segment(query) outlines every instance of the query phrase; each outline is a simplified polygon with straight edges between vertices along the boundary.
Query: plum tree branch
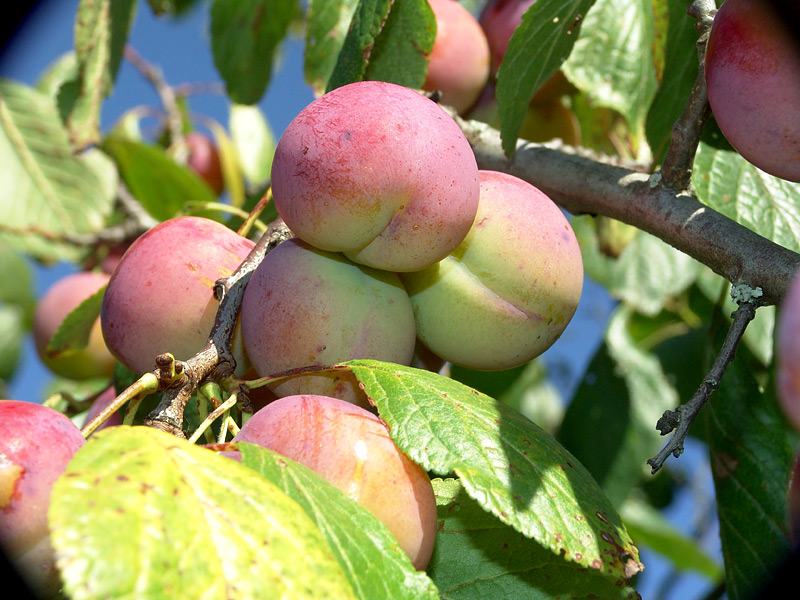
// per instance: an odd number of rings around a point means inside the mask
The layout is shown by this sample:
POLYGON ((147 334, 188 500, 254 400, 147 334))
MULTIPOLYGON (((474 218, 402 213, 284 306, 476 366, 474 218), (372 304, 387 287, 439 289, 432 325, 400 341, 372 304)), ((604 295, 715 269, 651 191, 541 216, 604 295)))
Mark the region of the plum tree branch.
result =
MULTIPOLYGON (((220 304, 207 344, 201 351, 187 361, 166 361, 158 370, 166 386, 161 402, 145 420, 145 424, 161 429, 179 437, 185 437, 182 430, 184 408, 196 388, 204 379, 230 377, 236 364, 230 349, 246 286, 253 272, 268 252, 293 235, 282 220, 278 219, 270 225, 269 229, 263 234, 249 254, 233 274, 216 282, 214 292, 220 304), (173 369, 173 376, 167 376, 165 370, 173 369)), ((159 363, 164 355, 158 358, 159 363)))
MULTIPOLYGON (((758 297, 749 297, 739 301, 737 310, 733 314, 733 320, 723 345, 705 379, 690 400, 673 411, 666 411, 655 426, 662 435, 673 434, 668 442, 656 456, 647 461, 653 474, 659 470, 670 455, 677 457, 683 452, 685 438, 691 425, 702 408, 719 385, 728 365, 733 361, 739 344, 747 326, 754 317, 758 302, 758 297)), ((732 294, 741 288, 732 289, 732 294)))
POLYGON ((585 156, 581 149, 568 147, 560 143, 535 144, 519 139, 514 159, 509 159, 503 151, 499 132, 487 124, 455 117, 472 146, 479 168, 503 171, 527 181, 543 191, 558 204, 571 213, 609 216, 648 232, 707 266, 734 284, 742 283, 764 290, 763 304, 778 304, 785 294, 790 280, 800 266, 800 255, 763 237, 701 203, 691 190, 675 190, 658 181, 657 177, 585 156))

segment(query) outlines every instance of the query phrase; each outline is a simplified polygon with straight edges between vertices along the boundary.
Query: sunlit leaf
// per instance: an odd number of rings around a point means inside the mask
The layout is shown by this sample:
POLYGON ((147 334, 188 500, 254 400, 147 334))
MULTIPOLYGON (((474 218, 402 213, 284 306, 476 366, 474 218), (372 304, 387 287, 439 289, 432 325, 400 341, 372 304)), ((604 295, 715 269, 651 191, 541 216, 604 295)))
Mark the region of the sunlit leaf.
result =
POLYGON ((276 487, 249 468, 151 427, 117 427, 95 433, 77 454, 53 489, 49 514, 52 541, 67 595, 74 600, 145 597, 195 600, 201 598, 245 599, 283 597, 316 599, 353 598, 350 586, 316 526, 299 506, 276 487))
POLYGON ((503 522, 557 554, 563 554, 567 559, 616 579, 629 577, 639 570, 638 554, 613 507, 594 480, 580 463, 548 434, 515 410, 449 378, 430 372, 377 361, 350 361, 342 364, 352 371, 386 423, 396 444, 416 462, 439 475, 454 473, 460 478, 468 494, 503 522))
POLYGON ((319 528, 340 564, 357 597, 363 600, 378 598, 385 600, 417 600, 438 598, 435 587, 424 573, 416 571, 410 561, 393 536, 380 521, 337 488, 303 465, 285 458, 276 453, 252 444, 239 443, 243 464, 256 470, 298 503, 319 528))

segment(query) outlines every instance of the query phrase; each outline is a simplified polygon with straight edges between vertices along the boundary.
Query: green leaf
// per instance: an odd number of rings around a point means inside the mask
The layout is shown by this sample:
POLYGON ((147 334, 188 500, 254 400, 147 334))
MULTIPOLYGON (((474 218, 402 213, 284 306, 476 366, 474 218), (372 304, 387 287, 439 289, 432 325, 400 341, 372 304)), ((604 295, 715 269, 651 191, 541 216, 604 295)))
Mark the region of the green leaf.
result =
POLYGON ((569 55, 575 43, 583 20, 596 0, 538 0, 524 13, 522 22, 516 29, 509 42, 508 49, 498 71, 496 91, 503 148, 509 157, 513 157, 517 140, 530 100, 538 89, 559 67, 569 55))
POLYGON ((706 553, 698 545, 697 541, 689 538, 676 529, 673 524, 668 521, 663 514, 642 500, 631 498, 622 505, 620 511, 627 528, 637 542, 660 554, 669 560, 671 565, 680 571, 696 571, 715 583, 721 581, 724 574, 723 569, 706 553))
POLYGON ((352 590, 316 526, 296 503, 251 469, 151 427, 117 427, 95 433, 75 456, 54 486, 48 516, 58 565, 67 595, 74 600, 105 598, 161 598, 180 599, 215 598, 242 599, 283 597, 316 599, 353 598, 352 590))
POLYGON ((421 88, 427 71, 427 58, 432 50, 436 32, 435 18, 426 0, 360 0, 327 86, 328 91, 356 81, 369 80, 387 81, 414 88, 421 88))
POLYGON ((235 104, 230 107, 229 128, 242 170, 247 180, 251 185, 259 186, 264 184, 270 180, 272 162, 276 145, 276 140, 267 120, 259 107, 235 104))
MULTIPOLYGON (((726 568, 726 592, 732 600, 750 597, 772 574, 772 570, 786 558, 791 549, 788 537, 787 510, 787 489, 793 461, 793 448, 787 439, 785 422, 772 390, 761 390, 751 368, 753 358, 740 343, 735 360, 729 365, 716 392, 705 407, 710 460, 715 486, 722 552, 726 568)), ((714 337, 715 350, 721 347, 726 327, 718 327, 714 337)))
POLYGON ((652 0, 598 0, 584 19, 579 38, 562 68, 570 81, 589 96, 598 105, 614 109, 624 116, 634 132, 643 132, 645 117, 656 91, 657 84, 654 51, 655 33, 653 6, 652 0))
POLYGON ((522 598, 536 600, 574 599, 621 600, 638 596, 626 582, 618 582, 603 576, 595 570, 583 568, 551 552, 534 541, 526 538, 484 510, 465 491, 457 480, 443 480, 433 479, 439 507, 439 530, 433 556, 428 569, 444 600, 487 598, 522 598))
POLYGON ((100 141, 100 117, 102 102, 111 92, 122 58, 124 49, 135 14, 137 3, 133 0, 81 0, 78 6, 75 27, 75 45, 78 68, 78 74, 74 84, 77 88, 77 93, 66 121, 72 143, 81 149, 100 141))
POLYGON ((103 150, 115 160, 125 184, 150 215, 161 221, 174 217, 186 203, 204 204, 218 201, 210 187, 189 169, 176 163, 161 147, 112 136, 104 141, 103 150))
POLYGON ((257 445, 238 443, 243 464, 257 471, 300 505, 317 526, 339 562, 357 597, 363 600, 379 598, 383 600, 403 599, 417 600, 438 598, 435 587, 425 574, 415 570, 408 557, 385 526, 369 512, 314 472, 303 465, 257 445))
POLYGON ((745 160, 737 152, 714 148, 702 142, 698 148, 693 171, 693 183, 698 199, 703 203, 765 237, 791 250, 800 251, 800 185, 767 174, 745 160))
POLYGON ((516 530, 554 552, 582 566, 594 569, 613 579, 628 578, 641 569, 638 554, 613 507, 597 484, 582 465, 547 433, 516 411, 461 383, 431 372, 377 361, 357 360, 341 364, 354 374, 388 426, 393 440, 410 458, 428 470, 441 475, 453 473, 460 477, 465 489, 482 507, 516 530))
POLYGON ((226 0, 214 0, 210 13, 211 48, 216 68, 225 82, 228 95, 237 104, 255 104, 261 99, 269 83, 276 52, 298 10, 297 0, 241 0, 234 2, 226 0))
POLYGON ((198 0, 148 0, 148 3, 156 16, 161 16, 165 14, 169 14, 173 16, 178 16, 184 13, 198 4, 198 0))
POLYGON ((0 238, 12 247, 42 260, 76 260, 82 251, 62 242, 65 235, 92 234, 104 228, 107 215, 111 212, 113 200, 92 168, 84 161, 73 155, 67 133, 63 126, 54 99, 32 88, 6 80, 0 80, 0 186, 0 210, 4 216, 0 228, 0 238))
POLYGON ((100 315, 104 293, 107 286, 105 285, 82 302, 65 317, 58 329, 49 342, 46 351, 49 356, 54 358, 68 354, 84 348, 87 346, 92 328, 100 315))
POLYGON ((25 339, 28 332, 24 327, 24 318, 23 311, 19 306, 11 305, 0 302, 0 340, 3 340, 0 344, 0 397, 6 398, 4 384, 12 378, 21 358, 25 339))
POLYGON ((606 257, 598 250, 598 236, 591 216, 572 218, 571 222, 581 247, 585 271, 591 278, 604 286, 613 297, 620 299, 644 314, 652 316, 658 313, 668 301, 688 288, 697 276, 700 265, 693 259, 646 232, 639 231, 617 259, 606 257))
POLYGON ((32 272, 30 264, 19 254, 0 241, 0 280, 9 284, 0 286, 0 305, 7 305, 16 307, 19 311, 18 316, 21 328, 27 330, 31 328, 36 304, 36 297, 32 272))
POLYGON ((697 32, 694 26, 696 21, 686 14, 686 0, 668 0, 669 19, 665 53, 665 65, 660 85, 651 105, 647 116, 646 133, 655 164, 660 164, 665 157, 671 136, 673 124, 681 114, 697 77, 699 68, 697 52, 697 32))
POLYGON ((306 14, 306 26, 304 60, 305 81, 312 87, 316 96, 324 93, 329 79, 337 62, 337 58, 344 42, 352 18, 358 5, 358 0, 310 0, 306 14))
POLYGON ((628 330, 628 324, 633 315, 629 307, 622 305, 615 312, 609 324, 604 343, 591 361, 581 384, 567 409, 558 438, 586 467, 598 482, 615 505, 621 504, 633 488, 640 484, 645 473, 646 461, 654 455, 665 442, 654 426, 664 411, 673 409, 680 403, 677 394, 664 373, 657 357, 636 344, 628 330), (605 433, 601 436, 597 435, 598 430, 605 433))

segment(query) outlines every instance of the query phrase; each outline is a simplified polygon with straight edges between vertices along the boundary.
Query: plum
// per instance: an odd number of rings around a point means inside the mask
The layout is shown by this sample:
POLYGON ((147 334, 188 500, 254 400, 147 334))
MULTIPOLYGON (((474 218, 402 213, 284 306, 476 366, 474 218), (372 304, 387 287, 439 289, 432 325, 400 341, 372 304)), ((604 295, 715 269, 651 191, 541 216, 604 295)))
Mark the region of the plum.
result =
POLYGON ((219 153, 213 141, 206 135, 196 130, 186 135, 185 140, 188 148, 187 165, 204 181, 209 185, 216 195, 220 195, 224 189, 224 178, 219 153))
POLYGON ((53 552, 49 540, 47 514, 52 486, 73 456, 84 445, 84 439, 77 427, 63 414, 39 404, 14 400, 0 400, 0 544, 11 561, 33 588, 48 596, 56 592, 59 586, 53 552))
POLYGON ((794 277, 788 292, 781 303, 776 326, 776 387, 778 398, 783 410, 791 424, 800 432, 800 270, 794 277))
POLYGON ((528 183, 511 175, 492 171, 481 171, 481 200, 474 226, 460 246, 447 258, 423 271, 402 275, 414 309, 418 337, 433 353, 454 364, 480 370, 508 369, 525 363, 548 349, 563 332, 577 308, 583 284, 583 263, 576 237, 567 219, 558 207, 542 192, 528 183))
MULTIPOLYGON (((348 359, 368 358, 410 365, 415 343, 415 325, 410 301, 397 275, 353 263, 340 254, 319 250, 294 237, 272 250, 253 273, 242 302, 241 319, 244 344, 249 358, 258 375, 265 376, 297 368, 316 365, 329 366, 348 359)), ((364 402, 363 394, 348 372, 329 372, 295 377, 271 388, 279 396, 308 393, 332 396, 354 402, 364 402)))
POLYGON ((456 123, 440 106, 414 90, 391 83, 366 81, 342 86, 313 101, 289 124, 278 143, 272 168, 272 184, 276 210, 296 236, 324 251, 342 252, 353 262, 391 271, 414 271, 436 263, 456 248, 472 226, 478 203, 478 167, 470 145, 456 123))
POLYGON ((488 43, 483 30, 473 15, 456 0, 427 0, 436 18, 437 32, 435 43, 429 59, 427 76, 423 86, 424 90, 441 92, 441 102, 451 106, 460 114, 465 114, 475 102, 489 79, 490 69, 490 55, 488 43))
MULTIPOLYGON (((136 239, 120 261, 110 279, 103 301, 101 315, 102 332, 108 347, 121 363, 139 374, 154 370, 156 356, 169 351, 179 360, 187 360, 203 348, 213 325, 219 303, 213 296, 214 282, 235 272, 255 244, 220 223, 201 217, 177 217, 159 224, 136 239)), ((234 336, 234 356, 241 374, 247 370, 247 361, 237 332, 234 336)))
POLYGON ((709 103, 719 128, 730 143, 746 160, 769 174, 791 181, 800 182, 800 47, 785 22, 778 18, 769 3, 762 0, 726 0, 715 16, 707 46, 705 58, 705 77, 709 103))
POLYGON ((47 290, 38 302, 34 316, 33 332, 36 349, 42 361, 53 373, 67 378, 79 380, 93 378, 109 377, 113 374, 114 360, 103 339, 99 318, 93 325, 85 348, 55 356, 48 355, 47 347, 52 337, 58 330, 65 317, 85 300, 109 282, 109 275, 105 273, 85 271, 70 274, 60 279, 47 290))
POLYGON ((431 556, 436 535, 437 511, 432 485, 426 472, 397 448, 383 423, 373 414, 359 407, 341 400, 317 395, 296 395, 278 399, 255 413, 244 425, 233 441, 250 442, 272 450, 307 466, 368 510, 388 528, 417 569, 424 569, 431 556))

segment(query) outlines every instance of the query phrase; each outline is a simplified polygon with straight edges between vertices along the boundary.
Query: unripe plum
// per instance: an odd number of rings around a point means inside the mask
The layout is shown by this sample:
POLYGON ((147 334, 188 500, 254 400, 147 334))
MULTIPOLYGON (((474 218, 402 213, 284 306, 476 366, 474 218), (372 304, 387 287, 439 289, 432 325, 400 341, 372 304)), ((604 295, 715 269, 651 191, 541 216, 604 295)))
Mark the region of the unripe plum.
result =
POLYGON ((11 561, 32 586, 48 597, 58 589, 59 583, 49 539, 47 515, 53 483, 61 475, 72 456, 84 445, 84 439, 77 427, 64 415, 43 405, 13 400, 0 400, 0 545, 11 561))
POLYGON ((467 140, 453 119, 434 102, 411 89, 385 82, 365 81, 339 87, 310 103, 288 126, 278 143, 272 169, 272 185, 276 209, 294 234, 319 249, 344 253, 352 261, 393 272, 419 270, 441 259, 458 246, 473 222, 478 202, 477 163, 467 140))
POLYGON ((779 401, 789 421, 800 432, 800 270, 794 277, 788 292, 781 303, 776 326, 776 388, 779 401))
POLYGON ((559 208, 540 190, 516 177, 493 171, 481 171, 481 201, 474 226, 460 246, 443 261, 420 272, 404 274, 403 279, 414 309, 418 337, 431 351, 454 364, 480 370, 508 369, 525 363, 549 348, 563 332, 577 308, 583 284, 583 265, 579 246, 570 224, 559 208))
POLYGON ((65 377, 78 380, 100 377, 109 377, 113 374, 114 360, 103 339, 99 318, 91 329, 87 345, 82 349, 55 357, 49 356, 46 350, 52 337, 58 330, 62 322, 70 312, 108 283, 110 275, 97 272, 78 272, 63 277, 46 291, 38 303, 34 315, 33 334, 37 351, 42 361, 53 373, 65 377))
POLYGON ((184 136, 188 148, 187 165, 210 186, 216 195, 220 195, 224 188, 224 178, 219 153, 213 141, 205 134, 195 131, 184 136))
MULTIPOLYGON (((136 239, 120 261, 111 277, 103 301, 101 316, 102 331, 108 347, 121 363, 138 374, 154 370, 156 356, 169 351, 179 360, 187 360, 204 347, 214 322, 219 303, 213 296, 213 287, 216 280, 230 275, 248 255, 254 243, 221 224, 201 217, 178 217, 159 224, 136 239)), ((246 372, 247 362, 237 331, 234 337, 234 356, 241 373, 246 372)))
POLYGON ((427 74, 423 89, 430 91, 441 91, 441 102, 452 107, 460 114, 464 114, 475 102, 489 79, 490 69, 490 56, 489 47, 483 30, 473 15, 456 0, 427 0, 436 18, 437 33, 433 49, 430 55, 427 74))
POLYGON ((311 395, 298 395, 278 399, 257 412, 246 422, 233 441, 250 442, 275 451, 310 468, 373 514, 389 529, 417 569, 424 569, 430 559, 436 535, 437 511, 433 490, 427 473, 398 449, 389 435, 386 426, 373 414, 359 407, 337 399, 311 395))
POLYGON ((769 3, 762 0, 726 0, 715 16, 707 46, 705 58, 705 76, 709 103, 720 129, 731 144, 744 158, 759 168, 775 176, 800 183, 800 47, 785 22, 778 18, 769 3))
MULTIPOLYGON (((397 274, 354 264, 340 254, 319 250, 293 237, 269 252, 253 274, 243 297, 241 316, 244 344, 251 363, 259 375, 265 376, 297 368, 316 365, 329 366, 345 360, 360 358, 410 364, 415 344, 415 324, 410 302, 397 274)), ((354 402, 364 401, 363 394, 348 372, 328 372, 295 377, 271 388, 279 396, 307 393, 328 395, 354 402)))

